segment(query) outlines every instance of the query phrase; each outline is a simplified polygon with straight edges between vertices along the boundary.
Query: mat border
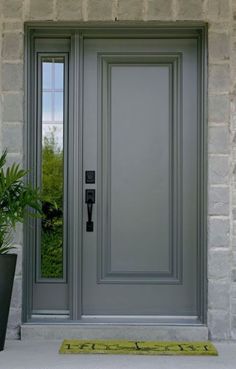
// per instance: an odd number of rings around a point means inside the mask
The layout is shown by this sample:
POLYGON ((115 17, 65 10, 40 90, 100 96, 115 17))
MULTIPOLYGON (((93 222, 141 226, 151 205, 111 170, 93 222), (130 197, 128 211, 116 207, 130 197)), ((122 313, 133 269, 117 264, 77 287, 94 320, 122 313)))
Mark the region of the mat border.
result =
POLYGON ((156 356, 160 355, 171 356, 219 356, 218 351, 213 343, 209 341, 160 341, 122 340, 98 340, 94 339, 90 340, 65 339, 62 343, 59 350, 59 354, 77 354, 86 355, 84 354, 93 355, 97 354, 116 355, 151 355, 156 356), (138 343, 151 344, 149 345, 156 344, 154 345, 160 344, 160 346, 171 345, 169 346, 188 345, 206 345, 209 347, 209 351, 187 351, 181 350, 177 351, 173 350, 168 351, 160 350, 161 351, 151 349, 148 352, 142 349, 138 350, 133 349, 126 351, 124 349, 102 350, 97 350, 85 349, 74 352, 69 349, 65 349, 64 346, 68 343, 73 344, 74 341, 74 344, 80 343, 83 344, 118 344, 134 344, 138 343))

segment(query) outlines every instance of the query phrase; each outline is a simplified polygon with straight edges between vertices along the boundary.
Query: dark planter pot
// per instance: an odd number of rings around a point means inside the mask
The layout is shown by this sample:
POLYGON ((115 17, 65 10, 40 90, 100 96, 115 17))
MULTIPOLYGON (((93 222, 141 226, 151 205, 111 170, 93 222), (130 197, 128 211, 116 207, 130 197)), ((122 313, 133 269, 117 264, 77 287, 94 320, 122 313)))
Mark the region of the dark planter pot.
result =
POLYGON ((11 299, 13 283, 14 279, 16 263, 17 255, 15 254, 7 254, 1 255, 0 253, 0 350, 1 352, 4 348, 6 333, 8 318, 11 299))

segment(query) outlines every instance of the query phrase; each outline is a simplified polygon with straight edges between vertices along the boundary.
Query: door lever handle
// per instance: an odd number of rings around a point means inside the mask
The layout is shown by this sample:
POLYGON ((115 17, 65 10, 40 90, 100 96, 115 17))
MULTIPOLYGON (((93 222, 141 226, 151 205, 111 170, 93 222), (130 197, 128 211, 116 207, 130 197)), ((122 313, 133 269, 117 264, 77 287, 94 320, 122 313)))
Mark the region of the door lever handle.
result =
POLYGON ((93 189, 86 189, 85 196, 85 202, 87 205, 87 213, 88 219, 86 223, 86 231, 89 232, 93 232, 94 224, 92 220, 93 203, 94 205, 95 203, 95 190, 93 189))

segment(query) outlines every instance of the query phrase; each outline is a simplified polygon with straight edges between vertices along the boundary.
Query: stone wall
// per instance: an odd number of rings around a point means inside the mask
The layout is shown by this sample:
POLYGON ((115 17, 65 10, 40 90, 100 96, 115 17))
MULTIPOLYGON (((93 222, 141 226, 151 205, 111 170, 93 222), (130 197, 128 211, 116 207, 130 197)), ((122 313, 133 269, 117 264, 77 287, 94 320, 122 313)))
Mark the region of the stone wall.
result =
MULTIPOLYGON (((209 173, 209 190, 208 245, 209 255, 208 259, 209 297, 208 323, 210 331, 210 337, 216 339, 236 339, 236 19, 236 0, 0 0, 0 145, 0 150, 7 146, 9 153, 9 161, 24 162, 24 148, 23 129, 24 125, 23 108, 24 95, 23 90, 23 76, 24 54, 23 44, 24 30, 24 22, 37 20, 46 21, 151 21, 155 20, 157 25, 159 21, 203 21, 209 24, 209 62, 208 99, 209 117, 208 121, 209 173)), ((21 262, 22 258, 22 230, 20 226, 14 239, 19 255, 9 322, 8 337, 14 338, 18 337, 21 318, 22 274, 21 262)))

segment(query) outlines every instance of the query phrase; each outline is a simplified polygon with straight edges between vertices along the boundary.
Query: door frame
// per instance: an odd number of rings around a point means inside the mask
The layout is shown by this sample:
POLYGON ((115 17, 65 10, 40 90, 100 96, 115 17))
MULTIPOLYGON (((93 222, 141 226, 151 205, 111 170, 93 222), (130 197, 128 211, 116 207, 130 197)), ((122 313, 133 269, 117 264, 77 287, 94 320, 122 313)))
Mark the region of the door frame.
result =
MULTIPOLYGON (((32 124, 34 120, 35 103, 32 99, 33 86, 32 79, 32 56, 34 40, 36 37, 49 38, 71 38, 71 53, 70 68, 73 72, 74 78, 69 77, 69 108, 70 112, 69 122, 73 127, 73 146, 69 153, 68 168, 70 181, 69 186, 73 189, 68 195, 68 221, 69 227, 68 232, 69 238, 68 259, 69 271, 68 275, 69 291, 69 302, 70 310, 69 321, 73 323, 80 321, 81 314, 82 248, 82 212, 83 186, 81 185, 83 176, 82 159, 82 136, 83 128, 82 124, 83 52, 83 39, 88 38, 159 38, 170 39, 193 38, 197 40, 198 50, 198 142, 198 185, 198 207, 197 212, 198 224, 197 247, 197 303, 199 318, 196 324, 206 324, 207 314, 207 175, 207 46, 207 25, 202 23, 174 23, 158 24, 154 22, 141 22, 133 24, 121 23, 105 23, 101 26, 95 23, 91 24, 85 23, 62 23, 51 24, 39 22, 25 23, 25 99, 26 103, 24 111, 25 115, 25 168, 34 168, 35 155, 31 143, 33 139, 32 124)), ((34 246, 36 241, 34 232, 35 220, 27 220, 24 226, 23 279, 23 302, 22 319, 24 323, 31 319, 32 305, 32 288, 34 277, 34 246)), ((27 180, 35 186, 35 172, 30 172, 27 180)), ((171 319, 171 324, 181 324, 179 317, 178 319, 171 319)))

